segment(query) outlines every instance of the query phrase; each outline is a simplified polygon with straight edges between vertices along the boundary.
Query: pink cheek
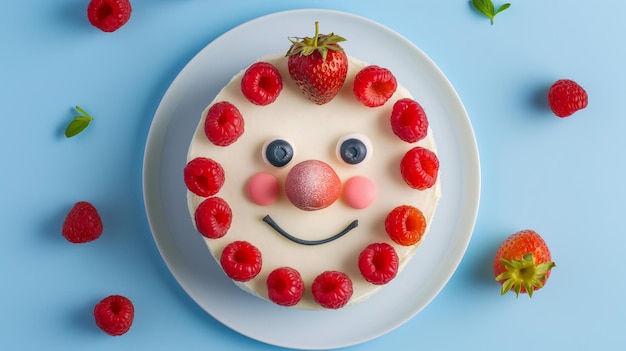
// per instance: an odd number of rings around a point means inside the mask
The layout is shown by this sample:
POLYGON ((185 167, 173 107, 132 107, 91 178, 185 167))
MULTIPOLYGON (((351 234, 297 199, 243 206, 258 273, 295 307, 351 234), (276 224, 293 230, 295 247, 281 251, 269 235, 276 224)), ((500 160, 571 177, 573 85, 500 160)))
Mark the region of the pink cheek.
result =
POLYGON ((275 202, 279 195, 279 183, 276 177, 268 173, 257 173, 250 178, 247 185, 247 193, 251 201, 260 206, 266 206, 275 202))
POLYGON ((376 188, 373 182, 369 178, 362 176, 354 176, 346 181, 344 185, 344 190, 343 197, 345 202, 351 207, 357 209, 363 209, 369 206, 374 200, 376 196, 376 188))

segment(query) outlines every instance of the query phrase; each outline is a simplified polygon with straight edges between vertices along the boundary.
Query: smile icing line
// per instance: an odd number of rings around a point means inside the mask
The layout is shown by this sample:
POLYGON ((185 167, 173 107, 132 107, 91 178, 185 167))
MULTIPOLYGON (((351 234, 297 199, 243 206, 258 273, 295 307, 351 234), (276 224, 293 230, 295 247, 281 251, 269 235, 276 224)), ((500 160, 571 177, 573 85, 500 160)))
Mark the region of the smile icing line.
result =
POLYGON ((353 229, 358 226, 358 220, 353 221, 344 229, 335 235, 325 239, 317 240, 306 240, 298 238, 290 234, 285 231, 267 214, 262 220, 269 225, 277 232, 286 238, 294 242, 299 244, 312 246, 315 245, 319 245, 331 242, 343 236, 353 229))

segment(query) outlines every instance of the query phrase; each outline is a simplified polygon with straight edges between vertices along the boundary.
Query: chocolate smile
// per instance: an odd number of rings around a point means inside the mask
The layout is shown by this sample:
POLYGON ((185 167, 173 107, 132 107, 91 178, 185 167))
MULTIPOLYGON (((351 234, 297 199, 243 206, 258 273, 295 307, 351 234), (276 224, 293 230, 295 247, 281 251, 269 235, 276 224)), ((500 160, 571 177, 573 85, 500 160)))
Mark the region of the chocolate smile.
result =
POLYGON ((285 231, 267 214, 262 220, 269 225, 277 232, 286 238, 296 243, 303 245, 307 245, 311 246, 315 245, 319 245, 331 242, 343 236, 353 229, 358 226, 358 220, 352 221, 348 226, 338 233, 332 236, 325 239, 317 240, 307 240, 301 239, 290 234, 285 231))

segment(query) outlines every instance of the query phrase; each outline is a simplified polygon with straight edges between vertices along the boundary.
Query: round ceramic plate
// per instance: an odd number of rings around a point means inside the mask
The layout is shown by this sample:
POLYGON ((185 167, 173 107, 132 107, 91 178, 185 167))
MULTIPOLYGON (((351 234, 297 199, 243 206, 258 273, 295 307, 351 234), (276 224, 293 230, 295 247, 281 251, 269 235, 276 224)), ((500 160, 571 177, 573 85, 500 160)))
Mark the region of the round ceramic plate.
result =
POLYGON ((380 336, 398 327, 421 311, 439 292, 452 276, 464 254, 472 233, 478 209, 480 186, 479 160, 474 134, 465 109, 454 89, 436 65, 416 46, 395 32, 370 20, 350 14, 327 10, 294 10, 264 16, 245 23, 227 32, 206 46, 182 70, 166 92, 155 114, 146 144, 143 175, 145 204, 148 218, 157 247, 175 279, 198 305, 221 323, 246 336, 269 344, 296 349, 330 349, 358 344, 380 336), (288 36, 304 36, 311 32, 315 21, 319 21, 322 30, 336 32, 349 39, 342 45, 348 54, 367 62, 389 68, 422 106, 428 106, 429 120, 437 141, 443 194, 429 233, 417 254, 397 278, 365 302, 335 311, 306 311, 279 307, 242 291, 226 278, 194 228, 187 210, 186 191, 182 177, 188 146, 202 111, 231 77, 261 56, 274 52, 286 51, 289 46, 288 36), (248 45, 237 45, 245 40, 248 45), (380 50, 369 50, 376 45, 380 50))

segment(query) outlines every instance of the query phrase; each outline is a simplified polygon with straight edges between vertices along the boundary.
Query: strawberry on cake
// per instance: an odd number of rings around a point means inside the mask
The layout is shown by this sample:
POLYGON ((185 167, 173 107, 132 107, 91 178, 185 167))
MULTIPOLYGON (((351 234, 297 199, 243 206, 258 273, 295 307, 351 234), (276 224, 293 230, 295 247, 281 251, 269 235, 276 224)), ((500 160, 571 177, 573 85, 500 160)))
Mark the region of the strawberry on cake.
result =
POLYGON ((440 195, 439 165, 434 138, 424 109, 396 79, 389 69, 365 63, 346 54, 339 43, 346 39, 334 34, 318 34, 317 22, 315 36, 305 38, 289 38, 292 44, 287 52, 263 57, 233 77, 203 112, 190 144, 184 178, 187 188, 189 210, 196 229, 204 238, 209 250, 226 275, 244 290, 278 305, 307 309, 337 309, 363 301, 393 280, 419 250, 433 218, 440 195))

